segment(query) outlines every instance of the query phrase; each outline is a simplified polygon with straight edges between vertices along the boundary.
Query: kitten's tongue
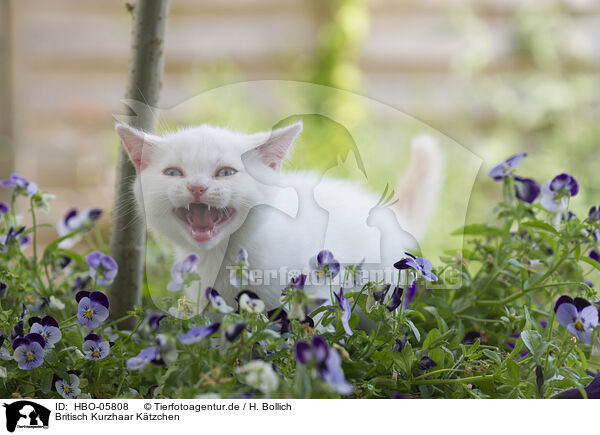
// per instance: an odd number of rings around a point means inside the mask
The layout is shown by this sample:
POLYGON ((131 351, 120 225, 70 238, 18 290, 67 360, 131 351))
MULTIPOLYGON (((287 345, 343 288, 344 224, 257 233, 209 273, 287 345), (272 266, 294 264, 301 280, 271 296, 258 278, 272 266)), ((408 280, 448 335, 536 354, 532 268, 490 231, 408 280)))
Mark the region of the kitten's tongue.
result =
POLYGON ((207 206, 203 204, 190 204, 190 211, 192 218, 191 225, 193 237, 194 236, 206 233, 212 233, 214 229, 214 221, 218 219, 218 209, 213 208, 209 211, 207 206))

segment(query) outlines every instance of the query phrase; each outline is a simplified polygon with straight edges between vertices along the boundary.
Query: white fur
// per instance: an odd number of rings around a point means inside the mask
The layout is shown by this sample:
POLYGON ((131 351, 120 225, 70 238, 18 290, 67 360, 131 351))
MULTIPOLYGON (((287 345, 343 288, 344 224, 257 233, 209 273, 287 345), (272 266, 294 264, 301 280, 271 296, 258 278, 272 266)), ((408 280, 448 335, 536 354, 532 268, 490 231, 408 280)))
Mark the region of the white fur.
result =
MULTIPOLYGON (((173 244, 178 260, 195 251, 200 257, 198 268, 203 287, 214 286, 230 304, 238 290, 229 283, 229 274, 223 269, 233 263, 241 246, 247 250, 251 269, 281 271, 302 270, 307 268, 309 259, 322 249, 329 249, 342 264, 357 263, 364 257, 369 268, 390 267, 407 250, 416 248, 416 239, 422 235, 435 205, 441 177, 441 161, 436 141, 422 137, 413 142, 413 157, 398 190, 402 195, 394 206, 379 204, 380 196, 353 182, 325 177, 313 172, 283 172, 279 170, 281 162, 303 125, 296 124, 271 132, 244 134, 206 125, 182 130, 159 137, 143 133, 119 123, 116 128, 139 172, 135 185, 135 195, 144 213, 148 227, 165 237, 173 244), (194 201, 186 186, 187 182, 202 183, 209 187, 202 200, 214 207, 232 207, 237 211, 234 218, 212 241, 196 242, 173 215, 172 209, 194 201), (224 165, 239 170, 235 175, 220 179, 214 176, 216 170, 224 165), (179 167, 185 172, 185 177, 168 177, 162 173, 166 167, 179 167)), ((277 278, 273 284, 249 286, 261 296, 268 308, 278 307, 282 286, 277 278)), ((324 297, 329 295, 329 286, 313 286, 311 290, 324 297)), ((192 289, 188 297, 196 298, 197 290, 192 289)))

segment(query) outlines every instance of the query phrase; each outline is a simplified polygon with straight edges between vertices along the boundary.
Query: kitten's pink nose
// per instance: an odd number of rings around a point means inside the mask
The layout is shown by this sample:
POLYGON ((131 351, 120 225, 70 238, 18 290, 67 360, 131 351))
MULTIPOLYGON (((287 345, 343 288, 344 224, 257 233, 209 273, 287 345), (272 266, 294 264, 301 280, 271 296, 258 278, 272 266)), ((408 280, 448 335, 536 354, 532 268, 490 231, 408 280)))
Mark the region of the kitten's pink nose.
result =
POLYGON ((189 184, 187 185, 188 189, 196 201, 198 201, 202 195, 206 192, 208 186, 196 184, 189 184))

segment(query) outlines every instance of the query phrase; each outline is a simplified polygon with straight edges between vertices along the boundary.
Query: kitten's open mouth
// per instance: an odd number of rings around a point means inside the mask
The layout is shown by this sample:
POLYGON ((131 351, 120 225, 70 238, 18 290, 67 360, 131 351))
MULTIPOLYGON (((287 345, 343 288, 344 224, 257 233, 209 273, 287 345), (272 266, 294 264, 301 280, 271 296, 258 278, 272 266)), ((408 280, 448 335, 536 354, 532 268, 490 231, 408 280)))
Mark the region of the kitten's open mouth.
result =
POLYGON ((193 239, 199 242, 208 241, 218 234, 223 227, 233 218, 235 211, 233 208, 216 208, 203 203, 191 203, 186 207, 179 207, 174 209, 174 214, 190 232, 193 239))

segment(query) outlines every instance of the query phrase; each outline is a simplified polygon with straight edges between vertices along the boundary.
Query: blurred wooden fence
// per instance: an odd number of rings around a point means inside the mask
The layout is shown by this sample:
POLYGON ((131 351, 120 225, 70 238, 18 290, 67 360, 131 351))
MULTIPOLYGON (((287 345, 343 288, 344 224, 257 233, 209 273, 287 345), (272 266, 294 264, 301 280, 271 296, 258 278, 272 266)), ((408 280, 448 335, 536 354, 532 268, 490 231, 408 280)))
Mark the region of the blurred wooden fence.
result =
MULTIPOLYGON (((130 17, 122 0, 12 0, 12 53, 13 145, 17 170, 60 197, 55 210, 62 211, 71 204, 109 206, 113 188, 114 151, 107 152, 107 144, 118 144, 112 130, 112 114, 123 112, 120 100, 124 94, 130 39, 130 17)), ((372 0, 367 2, 371 13, 369 34, 362 46, 359 63, 364 75, 364 94, 441 125, 451 124, 453 117, 470 116, 463 97, 470 84, 466 76, 452 73, 452 65, 470 44, 452 19, 457 10, 468 6, 489 25, 488 42, 494 68, 518 71, 521 65, 513 55, 514 31, 512 16, 515 8, 524 3, 543 5, 557 1, 475 0, 460 2, 448 0, 372 0)), ((319 0, 172 0, 166 40, 166 67, 161 106, 170 106, 198 92, 198 75, 220 61, 233 64, 245 79, 306 79, 301 68, 315 54, 319 27, 323 19, 319 0)), ((596 67, 600 58, 600 8, 591 0, 570 0, 572 8, 582 7, 583 12, 575 13, 569 23, 589 42, 596 67)))

